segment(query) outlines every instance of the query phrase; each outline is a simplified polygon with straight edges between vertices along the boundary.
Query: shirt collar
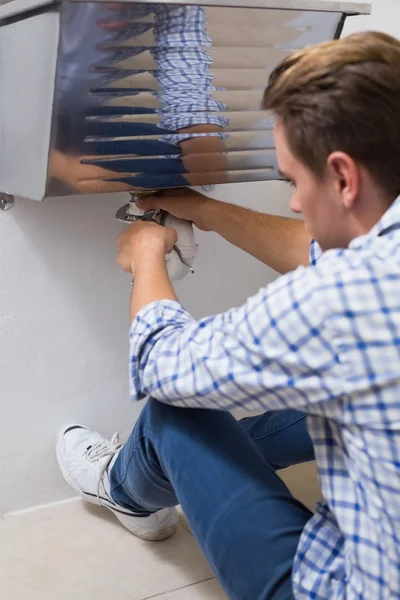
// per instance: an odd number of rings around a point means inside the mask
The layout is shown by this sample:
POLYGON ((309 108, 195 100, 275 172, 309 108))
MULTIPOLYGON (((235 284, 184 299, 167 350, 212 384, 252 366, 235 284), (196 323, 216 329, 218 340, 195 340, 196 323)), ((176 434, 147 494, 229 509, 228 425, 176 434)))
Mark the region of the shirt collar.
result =
POLYGON ((349 248, 353 249, 360 248, 373 239, 383 234, 387 230, 397 225, 400 225, 400 195, 392 204, 375 226, 367 233, 352 240, 349 245, 349 248))

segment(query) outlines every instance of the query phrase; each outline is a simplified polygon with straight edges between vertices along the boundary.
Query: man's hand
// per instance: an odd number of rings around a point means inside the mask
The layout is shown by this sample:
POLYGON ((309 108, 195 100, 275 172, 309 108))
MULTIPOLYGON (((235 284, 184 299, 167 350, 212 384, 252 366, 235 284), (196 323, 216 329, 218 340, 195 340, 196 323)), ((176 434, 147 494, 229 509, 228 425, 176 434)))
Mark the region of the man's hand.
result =
POLYGON ((162 191, 159 195, 137 198, 136 203, 141 210, 161 209, 166 211, 177 218, 193 222, 195 226, 204 231, 209 231, 210 228, 206 218, 206 213, 210 206, 217 205, 222 203, 207 197, 200 193, 186 188, 180 188, 162 191))
POLYGON ((150 222, 137 221, 130 226, 127 230, 120 235, 118 239, 118 264, 124 271, 134 273, 137 267, 140 262, 156 255, 162 258, 172 251, 174 245, 177 241, 177 234, 175 230, 150 222))
POLYGON ((302 221, 278 216, 258 213, 243 207, 230 204, 212 199, 190 189, 180 188, 165 191, 159 195, 137 199, 137 205, 141 210, 161 209, 166 211, 178 218, 191 221, 201 230, 216 232, 231 243, 247 252, 280 273, 286 273, 295 269, 300 265, 308 265, 309 259, 308 255, 311 238, 302 221))

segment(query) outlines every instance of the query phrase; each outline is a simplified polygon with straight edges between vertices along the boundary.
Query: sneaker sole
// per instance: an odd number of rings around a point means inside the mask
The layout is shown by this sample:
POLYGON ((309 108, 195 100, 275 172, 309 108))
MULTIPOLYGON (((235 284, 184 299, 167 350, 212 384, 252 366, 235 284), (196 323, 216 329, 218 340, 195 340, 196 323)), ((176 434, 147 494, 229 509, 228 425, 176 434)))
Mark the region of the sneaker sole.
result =
POLYGON ((158 531, 154 532, 143 530, 139 531, 132 527, 131 523, 125 515, 113 512, 120 523, 131 533, 142 540, 152 542, 163 541, 171 537, 176 531, 179 518, 177 512, 171 513, 171 517, 166 521, 162 525, 158 531))

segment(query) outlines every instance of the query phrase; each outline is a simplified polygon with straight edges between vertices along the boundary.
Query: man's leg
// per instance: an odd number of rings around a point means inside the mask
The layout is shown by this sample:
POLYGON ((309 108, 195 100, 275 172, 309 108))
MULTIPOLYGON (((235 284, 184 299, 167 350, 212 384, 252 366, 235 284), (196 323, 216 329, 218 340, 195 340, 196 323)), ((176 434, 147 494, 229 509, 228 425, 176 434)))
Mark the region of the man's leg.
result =
MULTIPOLYGON (((136 511, 151 512, 180 503, 196 538, 213 569, 231 600, 287 600, 292 598, 291 583, 291 570, 300 535, 311 513, 291 495, 287 488, 275 473, 278 464, 269 464, 245 431, 253 425, 248 420, 240 426, 230 414, 222 412, 174 408, 149 400, 129 440, 120 452, 110 473, 111 493, 117 504, 136 511)), ((284 432, 293 421, 293 436, 304 420, 300 415, 294 414, 284 426, 264 416, 264 428, 259 436, 266 447, 265 432, 275 430, 273 443, 279 447, 278 430, 284 432), (266 429, 265 421, 271 421, 266 429)), ((305 458, 312 459, 312 453, 305 458)))
POLYGON ((239 422, 270 466, 277 470, 286 468, 290 466, 307 462, 314 460, 314 451, 311 439, 308 433, 306 419, 306 414, 293 410, 271 411, 255 417, 248 417, 240 420, 239 422))

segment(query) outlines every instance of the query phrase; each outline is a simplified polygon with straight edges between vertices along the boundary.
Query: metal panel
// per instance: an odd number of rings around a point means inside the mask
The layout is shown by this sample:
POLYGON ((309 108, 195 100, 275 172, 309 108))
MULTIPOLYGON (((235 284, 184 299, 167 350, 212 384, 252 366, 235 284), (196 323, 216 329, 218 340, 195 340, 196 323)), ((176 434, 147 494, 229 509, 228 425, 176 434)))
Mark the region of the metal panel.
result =
MULTIPOLYGON (((205 0, 200 2, 199 0, 186 0, 185 5, 220 6, 235 8, 254 8, 280 10, 339 12, 350 14, 370 14, 371 10, 371 4, 360 1, 349 2, 340 0, 242 0, 205 0)), ((173 5, 182 4, 182 0, 168 0, 160 3, 163 4, 171 4, 173 5)), ((160 4, 159 0, 141 0, 145 4, 160 4)), ((109 0, 95 0, 100 3, 105 3, 109 0)), ((124 3, 130 3, 132 0, 119 0, 124 3)), ((72 0, 71 1, 79 2, 82 0, 72 0)))
POLYGON ((114 4, 64 2, 61 6, 61 34, 48 194, 108 192, 271 179, 278 178, 272 131, 273 118, 259 109, 270 72, 278 62, 293 51, 306 45, 334 38, 343 15, 339 12, 294 11, 140 3, 114 4))
POLYGON ((14 0, 0 7, 0 111, 1 120, 0 157, 0 191, 36 199, 51 195, 132 190, 270 179, 278 178, 273 136, 273 118, 260 109, 263 91, 273 67, 293 51, 306 45, 334 38, 342 28, 346 13, 369 12, 369 6, 364 3, 311 0, 206 0, 200 6, 197 0, 158 2, 55 2, 48 0, 14 0))
MULTIPOLYGON (((339 0, 204 0, 201 4, 204 6, 220 6, 254 8, 289 10, 302 10, 323 11, 340 12, 348 14, 370 14, 371 10, 371 4, 360 0, 350 2, 339 0)), ((53 4, 58 4, 60 0, 12 0, 0 6, 0 20, 53 4)), ((168 2, 157 0, 141 0, 145 3, 156 3, 160 4, 168 2)), ((200 0, 186 0, 186 5, 198 5, 200 0)), ((169 4, 182 4, 182 0, 169 0, 169 4)), ((123 2, 130 2, 133 0, 119 0, 123 2)), ((107 2, 107 0, 96 0, 99 2, 107 2)))
POLYGON ((42 199, 45 192, 54 90, 59 34, 59 15, 54 10, 47 13, 34 16, 26 22, 22 21, 5 25, 0 28, 0 112, 1 119, 0 152, 0 187, 3 192, 35 199, 42 199))

